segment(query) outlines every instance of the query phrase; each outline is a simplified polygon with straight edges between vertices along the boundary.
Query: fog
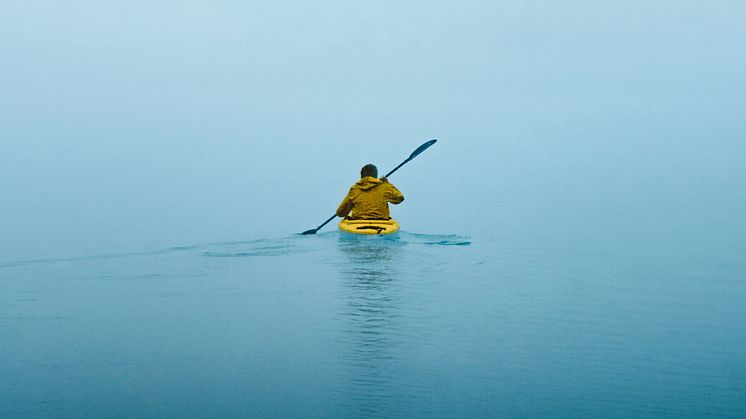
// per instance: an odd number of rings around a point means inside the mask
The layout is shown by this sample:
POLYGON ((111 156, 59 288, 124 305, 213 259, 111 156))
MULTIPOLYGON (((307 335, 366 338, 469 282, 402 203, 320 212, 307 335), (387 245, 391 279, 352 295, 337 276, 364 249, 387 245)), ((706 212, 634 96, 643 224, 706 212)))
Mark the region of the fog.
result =
POLYGON ((408 199, 392 211, 405 231, 494 237, 540 234, 612 240, 644 239, 695 243, 713 237, 743 240, 746 233, 746 140, 746 42, 746 5, 738 1, 622 1, 320 2, 211 2, 3 1, 0 12, 0 262, 143 251, 184 244, 284 236, 315 227, 331 215, 364 163, 376 163, 382 173, 396 166, 420 144, 434 137, 440 141, 390 178, 408 199))

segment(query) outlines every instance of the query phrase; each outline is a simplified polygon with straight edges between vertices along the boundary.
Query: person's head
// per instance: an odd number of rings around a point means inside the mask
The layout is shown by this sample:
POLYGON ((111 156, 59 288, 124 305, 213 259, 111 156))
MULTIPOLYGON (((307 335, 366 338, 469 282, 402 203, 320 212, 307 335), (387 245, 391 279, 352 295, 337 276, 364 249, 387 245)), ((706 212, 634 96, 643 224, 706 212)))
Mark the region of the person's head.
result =
POLYGON ((371 164, 366 164, 368 165, 363 166, 361 170, 361 178, 364 177, 377 177, 378 175, 377 167, 375 165, 371 164))

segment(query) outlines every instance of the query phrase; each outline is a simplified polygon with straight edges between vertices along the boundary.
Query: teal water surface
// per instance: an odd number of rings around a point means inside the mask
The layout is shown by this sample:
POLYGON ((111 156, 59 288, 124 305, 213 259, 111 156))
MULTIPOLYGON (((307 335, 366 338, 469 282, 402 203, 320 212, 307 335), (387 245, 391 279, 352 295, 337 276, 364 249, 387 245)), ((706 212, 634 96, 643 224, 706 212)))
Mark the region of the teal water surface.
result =
POLYGON ((746 335, 741 320, 746 317, 746 266, 739 246, 722 242, 720 247, 691 247, 684 251, 632 242, 604 246, 595 241, 400 233, 393 237, 351 237, 328 231, 319 235, 177 247, 149 253, 7 263, 0 265, 0 417, 227 417, 474 417, 579 416, 585 417, 746 416, 746 335))

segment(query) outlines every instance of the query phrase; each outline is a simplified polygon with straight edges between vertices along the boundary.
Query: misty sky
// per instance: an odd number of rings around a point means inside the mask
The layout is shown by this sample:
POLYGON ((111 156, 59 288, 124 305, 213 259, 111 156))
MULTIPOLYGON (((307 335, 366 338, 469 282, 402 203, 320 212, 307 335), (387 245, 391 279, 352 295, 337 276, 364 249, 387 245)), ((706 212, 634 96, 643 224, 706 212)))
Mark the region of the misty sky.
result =
POLYGON ((692 238, 710 234, 746 236, 746 105, 746 3, 739 1, 324 1, 320 2, 282 1, 144 2, 3 0, 0 7, 0 260, 5 261, 149 250, 183 244, 276 237, 313 228, 332 214, 364 163, 376 163, 382 173, 394 167, 420 144, 434 137, 441 141, 391 177, 408 199, 392 212, 406 231, 482 235, 588 232, 602 237, 610 232, 692 238))

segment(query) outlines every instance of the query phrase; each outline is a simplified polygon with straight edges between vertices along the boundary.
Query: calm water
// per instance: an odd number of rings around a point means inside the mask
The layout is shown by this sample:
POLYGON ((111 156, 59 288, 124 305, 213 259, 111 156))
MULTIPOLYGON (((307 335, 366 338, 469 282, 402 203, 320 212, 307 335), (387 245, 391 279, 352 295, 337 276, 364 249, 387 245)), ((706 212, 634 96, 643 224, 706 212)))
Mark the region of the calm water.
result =
POLYGON ((607 417, 746 416, 746 257, 736 243, 677 245, 675 251, 665 243, 580 239, 401 234, 395 239, 349 239, 328 231, 320 235, 180 247, 152 253, 0 264, 0 417, 31 416, 105 417, 109 416, 392 417, 602 416, 607 417))

